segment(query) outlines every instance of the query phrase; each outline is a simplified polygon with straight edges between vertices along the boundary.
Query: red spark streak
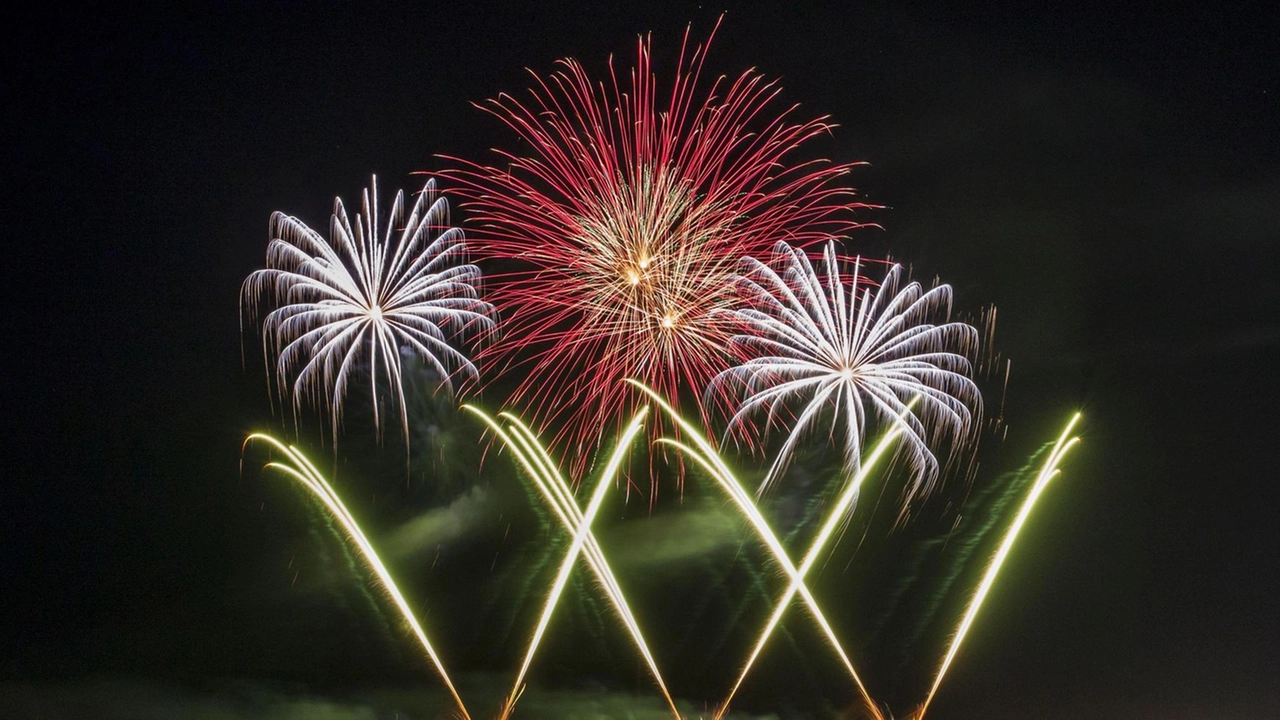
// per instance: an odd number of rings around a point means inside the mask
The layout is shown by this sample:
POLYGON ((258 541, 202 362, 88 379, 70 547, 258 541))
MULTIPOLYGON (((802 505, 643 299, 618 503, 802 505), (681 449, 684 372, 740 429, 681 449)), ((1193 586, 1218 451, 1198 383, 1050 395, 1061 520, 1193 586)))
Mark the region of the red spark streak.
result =
POLYGON ((501 338, 482 355, 491 381, 495 371, 522 373, 511 404, 524 406, 540 422, 560 425, 554 442, 576 457, 590 457, 592 447, 635 408, 636 398, 622 380, 635 377, 668 398, 698 397, 711 378, 729 365, 731 326, 715 312, 733 299, 733 272, 743 256, 765 253, 780 239, 800 247, 857 228, 851 211, 871 206, 853 200, 853 191, 834 183, 854 165, 818 160, 791 162, 792 150, 832 128, 823 118, 793 122, 794 107, 774 107, 781 88, 750 69, 731 82, 719 76, 703 95, 697 92, 706 46, 690 49, 686 31, 670 96, 661 98, 651 66, 649 38, 637 40, 637 66, 621 82, 610 58, 608 82, 594 82, 576 60, 566 59, 546 78, 535 73, 527 102, 505 94, 480 106, 515 131, 525 154, 497 150, 505 169, 463 161, 447 175, 458 182, 473 222, 468 234, 475 254, 500 266, 486 268, 491 300, 501 311, 501 338))

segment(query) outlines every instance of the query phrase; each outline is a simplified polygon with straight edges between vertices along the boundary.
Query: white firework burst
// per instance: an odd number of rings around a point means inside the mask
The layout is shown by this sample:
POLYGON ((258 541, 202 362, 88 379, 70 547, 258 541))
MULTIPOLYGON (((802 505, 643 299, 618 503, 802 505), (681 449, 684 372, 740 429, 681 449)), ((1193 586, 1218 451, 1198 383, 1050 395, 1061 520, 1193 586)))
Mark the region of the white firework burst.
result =
POLYGON ((971 378, 969 355, 977 345, 978 333, 971 325, 949 321, 952 292, 947 284, 925 289, 918 282, 903 283, 903 267, 893 265, 878 288, 861 274, 860 257, 845 274, 833 242, 825 248, 820 276, 806 255, 784 243, 776 244, 773 266, 750 257, 744 260, 745 271, 738 277, 746 302, 732 313, 744 328, 733 340, 747 361, 720 373, 712 382, 707 393, 731 404, 726 439, 733 434, 761 444, 764 432, 776 425, 787 427, 788 436, 759 489, 760 493, 784 471, 799 440, 830 416, 827 431, 834 439, 841 424, 845 471, 857 473, 869 417, 903 427, 901 449, 914 473, 906 498, 930 489, 940 469, 930 444, 947 439, 955 441, 967 436, 981 407, 981 394, 971 378), (753 422, 762 413, 763 423, 753 422))
POLYGON ((428 180, 405 220, 405 194, 398 190, 386 220, 385 233, 380 237, 376 176, 362 195, 362 208, 352 224, 340 197, 335 199, 328 241, 297 218, 278 212, 272 214, 265 268, 250 274, 242 288, 242 307, 255 319, 265 299, 275 306, 263 319, 263 342, 268 364, 275 358, 274 370, 281 398, 290 398, 296 417, 305 398, 328 409, 335 442, 342 419, 343 402, 352 379, 367 366, 376 429, 381 430, 384 410, 379 407, 379 379, 383 378, 390 387, 392 402, 400 406, 401 426, 408 440, 408 419, 405 411, 402 355, 417 357, 440 377, 440 387, 452 393, 455 375, 474 376, 478 373, 468 357, 448 343, 451 336, 469 330, 491 330, 491 306, 478 298, 479 268, 466 262, 463 232, 448 225, 448 203, 437 191, 434 180, 428 180))

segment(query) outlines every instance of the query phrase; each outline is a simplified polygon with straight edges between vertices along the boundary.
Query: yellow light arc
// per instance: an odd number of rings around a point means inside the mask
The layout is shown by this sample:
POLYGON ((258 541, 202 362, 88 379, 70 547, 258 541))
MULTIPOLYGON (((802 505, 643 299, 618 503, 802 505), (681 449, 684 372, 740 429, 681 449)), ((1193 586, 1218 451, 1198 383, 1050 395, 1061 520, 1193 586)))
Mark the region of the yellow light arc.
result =
MULTIPOLYGON (((801 581, 807 575, 856 500, 865 479, 891 445, 903 432, 901 422, 897 424, 883 437, 863 462, 859 471, 850 482, 829 512, 823 525, 815 537, 798 570, 801 581)), ((752 652, 748 658, 731 690, 726 696, 715 716, 719 720, 727 711, 734 696, 744 681, 799 589, 797 582, 794 578, 777 604, 773 613, 760 635, 752 652)), ((906 411, 910 412, 919 400, 918 395, 907 404, 906 411)))
MULTIPOLYGON (((524 680, 579 555, 583 556, 634 641, 676 719, 681 718, 649 648, 591 527, 636 435, 642 430, 648 407, 636 413, 619 438, 584 511, 580 510, 570 486, 532 430, 510 412, 498 414, 505 424, 472 406, 463 407, 478 416, 504 441, 573 540, 545 600, 543 610, 499 718, 508 719, 524 689, 524 680)), ((627 380, 668 413, 693 444, 665 437, 656 441, 677 448, 703 467, 730 497, 790 579, 789 583, 727 696, 713 715, 720 720, 796 595, 799 594, 856 685, 863 701, 874 718, 884 720, 804 581, 856 499, 867 476, 901 434, 900 425, 886 433, 839 496, 797 569, 745 488, 704 436, 656 392, 635 380, 627 380)), ((292 478, 319 499, 337 521, 381 582, 449 691, 463 719, 471 718, 443 663, 384 563, 332 486, 301 451, 266 434, 254 433, 244 443, 263 442, 284 455, 286 461, 270 461, 264 466, 292 478)), ((1060 472, 1059 465, 1081 438, 1069 437, 1082 416, 1074 414, 1053 446, 1012 524, 1008 528, 961 620, 929 691, 913 719, 922 720, 1039 497, 1060 472)))
POLYGON ((523 689, 523 682, 555 608, 567 582, 570 573, 590 534, 591 525, 603 502, 605 494, 621 464, 631 443, 643 427, 643 421, 649 410, 646 406, 636 413, 620 437, 577 527, 571 546, 562 563, 545 602, 543 611, 529 643, 526 653, 502 712, 499 717, 504 720, 509 717, 523 689))
POLYGON ((866 706, 877 720, 883 720, 883 716, 870 696, 817 602, 804 582, 803 577, 792 562, 776 536, 742 485, 724 463, 711 445, 693 425, 680 416, 676 410, 654 391, 636 380, 628 378, 627 382, 643 392, 662 408, 693 441, 697 448, 675 440, 665 438, 659 441, 680 449, 705 468, 727 493, 751 524, 760 538, 789 577, 792 584, 808 606, 816 622, 854 682, 866 706))
MULTIPOLYGON (((571 535, 576 535, 583 528, 583 516, 564 477, 557 470, 550 456, 534 434, 519 418, 505 411, 498 416, 510 424, 510 430, 492 417, 472 405, 463 407, 479 417, 511 449, 519 464, 534 481, 535 485, 562 524, 571 535)), ((645 661, 671 711, 678 720, 681 716, 667 688, 648 645, 594 534, 587 527, 583 549, 585 559, 602 586, 645 661)))
POLYGON ((1069 450, 1079 443, 1080 437, 1067 438, 1081 418, 1081 413, 1075 413, 1062 432, 1036 478, 1014 521, 1007 531, 967 609, 936 675, 931 688, 915 718, 921 720, 938 690, 981 606, 988 594, 1019 533, 1038 499, 1052 479, 1061 473, 1058 466, 1069 450))
POLYGON ((470 720, 470 716, 461 698, 421 625, 388 570, 355 520, 332 487, 304 454, 294 446, 287 445, 268 435, 254 432, 246 438, 245 445, 255 441, 261 441, 280 451, 293 464, 271 461, 264 467, 281 472, 295 480, 319 499, 342 526, 350 540, 355 544, 390 596, 404 619, 411 629, 453 698, 464 720, 470 720))

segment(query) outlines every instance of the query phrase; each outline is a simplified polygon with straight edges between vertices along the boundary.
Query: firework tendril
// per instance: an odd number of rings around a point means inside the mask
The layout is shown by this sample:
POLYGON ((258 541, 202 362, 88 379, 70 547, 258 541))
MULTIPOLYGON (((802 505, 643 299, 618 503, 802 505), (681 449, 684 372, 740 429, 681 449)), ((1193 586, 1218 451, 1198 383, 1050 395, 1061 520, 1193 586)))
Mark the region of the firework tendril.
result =
POLYGON ((916 471, 907 499, 918 490, 927 490, 938 473, 938 463, 929 445, 940 440, 965 438, 981 408, 981 393, 970 378, 971 366, 966 356, 977 344, 978 333, 970 324, 947 321, 951 303, 951 287, 945 284, 926 289, 916 282, 904 283, 902 266, 893 265, 878 288, 861 275, 860 261, 843 273, 834 242, 825 246, 820 274, 804 253, 785 243, 777 244, 772 265, 747 257, 739 283, 746 301, 731 313, 743 329, 733 339, 749 359, 716 375, 707 396, 729 401, 728 432, 762 445, 764 433, 774 425, 789 424, 787 437, 759 488, 762 493, 783 472, 799 440, 818 426, 826 409, 834 410, 830 434, 835 436, 835 423, 844 425, 840 444, 847 474, 857 475, 869 415, 902 429, 902 452, 916 471), (919 412, 906 412, 910 399, 919 398, 919 412), (753 424, 759 414, 766 419, 753 424))
POLYGON ((383 411, 379 404, 379 377, 390 386, 392 402, 400 407, 401 425, 407 443, 409 432, 403 383, 403 354, 419 357, 438 377, 442 388, 452 390, 454 373, 474 377, 478 372, 468 357, 448 343, 449 335, 472 329, 491 329, 490 305, 478 299, 479 268, 463 262, 466 247, 460 229, 448 227, 448 204, 437 192, 434 180, 428 181, 405 217, 405 193, 397 192, 387 217, 385 232, 380 235, 376 176, 362 196, 362 209, 352 224, 340 198, 335 199, 328 241, 297 218, 279 212, 272 214, 265 269, 252 272, 242 287, 242 307, 250 317, 258 317, 265 296, 276 305, 263 319, 263 347, 269 366, 273 356, 280 397, 291 401, 296 419, 305 398, 327 409, 335 442, 342 422, 344 400, 352 381, 367 362, 375 425, 380 429, 383 411))
POLYGON ((691 47, 687 31, 669 92, 661 88, 651 66, 650 40, 638 39, 636 67, 619 73, 610 60, 607 79, 598 82, 577 60, 564 59, 549 77, 536 74, 525 100, 504 94, 481 106, 515 132, 523 151, 497 151, 502 163, 487 166, 454 158, 461 166, 448 174, 461 188, 481 255, 495 261, 491 296, 505 324, 502 338, 484 351, 496 370, 521 369, 513 402, 539 423, 557 419, 560 429, 553 440, 584 458, 604 427, 630 415, 636 399, 621 381, 633 376, 672 398, 680 388, 696 394, 724 365, 731 328, 715 311, 730 303, 733 271, 740 257, 765 250, 782 238, 804 246, 854 228, 852 191, 834 184, 852 165, 793 160, 793 153, 832 127, 823 119, 795 121, 795 109, 778 106, 779 85, 750 70, 731 80, 721 76, 700 89, 706 46, 691 47))

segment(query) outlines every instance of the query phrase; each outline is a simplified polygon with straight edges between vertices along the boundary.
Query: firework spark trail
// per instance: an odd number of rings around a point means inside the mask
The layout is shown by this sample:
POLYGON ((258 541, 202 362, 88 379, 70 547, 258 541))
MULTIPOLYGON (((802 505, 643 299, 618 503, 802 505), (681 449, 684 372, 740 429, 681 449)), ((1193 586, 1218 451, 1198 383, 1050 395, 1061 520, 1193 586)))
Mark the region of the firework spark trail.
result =
POLYGON ((1079 437, 1067 438, 1082 416, 1077 412, 1065 427, 1035 481, 1016 517, 1006 534, 993 558, 958 627, 954 638, 940 666, 932 686, 919 711, 915 716, 915 720, 922 720, 965 636, 969 630, 1001 567, 1006 559, 1019 532, 1025 523, 1035 503, 1050 481, 1061 472, 1058 466, 1068 451, 1081 441, 1079 437))
POLYGON ((668 99, 651 69, 649 39, 637 43, 637 64, 629 74, 610 69, 607 81, 594 81, 578 61, 566 58, 550 76, 534 74, 527 102, 505 94, 481 107, 509 127, 527 148, 526 155, 500 151, 501 163, 490 167, 451 157, 462 166, 448 174, 460 184, 486 257, 508 263, 490 295, 503 314, 505 336, 486 351, 501 369, 523 364, 527 369, 515 395, 537 419, 566 421, 553 444, 567 441, 582 459, 600 431, 635 400, 620 380, 636 376, 673 398, 681 386, 700 391, 723 364, 731 328, 713 312, 730 301, 733 269, 741 256, 768 249, 778 239, 808 244, 855 228, 853 192, 834 183, 852 167, 823 161, 795 162, 791 153, 832 128, 824 119, 793 121, 793 108, 774 106, 781 88, 752 71, 713 81, 703 96, 698 89, 707 46, 692 47, 686 31, 668 99), (566 395, 580 398, 570 406, 557 401, 566 395))
MULTIPOLYGON (((573 535, 583 531, 583 516, 574 499, 568 484, 555 468, 553 461, 532 431, 517 417, 509 413, 500 413, 499 417, 509 422, 515 433, 510 432, 495 419, 473 406, 463 408, 478 416, 512 451, 519 463, 534 480, 537 488, 566 529, 573 535)), ((677 719, 681 717, 669 692, 636 620, 593 533, 587 528, 585 532, 584 553, 589 566, 600 582, 641 653, 672 712, 677 719)))
MULTIPOLYGON (((920 578, 923 563, 930 559, 927 553, 936 548, 940 557, 943 550, 952 558, 947 572, 937 580, 937 588, 928 592, 930 600, 913 622, 907 625, 899 644, 904 647, 918 647, 920 639, 936 616, 944 599, 949 596, 948 592, 959 580, 974 554, 993 545, 989 540, 994 535, 997 543, 1006 525, 1000 522, 1013 515, 1006 512, 1008 506, 1023 498, 1034 482, 1041 466, 1055 444, 1051 438, 1017 470, 1003 474, 981 488, 967 494, 962 515, 957 515, 957 520, 967 520, 974 525, 968 528, 963 524, 953 524, 943 536, 921 543, 921 552, 904 563, 907 571, 903 579, 885 598, 888 607, 908 606, 899 602, 912 583, 920 578), (974 510, 982 513, 975 518, 974 510)), ((878 630, 882 630, 893 614, 887 614, 880 619, 878 630)))
MULTIPOLYGON (((894 423, 891 428, 862 463, 857 473, 847 486, 828 514, 826 520, 811 544, 798 570, 800 583, 813 566, 829 540, 852 508, 859 494, 863 481, 881 457, 904 431, 902 423, 894 423)), ((799 589, 798 580, 793 579, 777 604, 773 614, 762 631, 752 652, 745 663, 737 679, 714 716, 715 720, 720 720, 727 711, 734 696, 744 681, 799 589)), ((917 402, 918 398, 908 402, 907 409, 908 413, 917 402)))
POLYGON ((279 471, 293 478, 318 498, 341 524, 349 537, 356 545, 396 605, 402 616, 410 627, 446 686, 465 720, 470 720, 470 715, 421 625, 387 569, 354 518, 334 490, 305 455, 294 446, 288 446, 269 435, 254 433, 245 438, 245 446, 255 441, 261 441, 284 454, 292 464, 270 461, 264 467, 279 471))
POLYGON ((375 425, 381 431, 378 378, 384 375, 400 408, 402 430, 407 444, 409 433, 402 374, 401 347, 419 356, 440 378, 440 385, 452 391, 451 367, 474 378, 478 373, 469 359, 447 343, 446 330, 490 329, 492 308, 476 296, 481 271, 474 265, 457 263, 466 255, 462 231, 448 226, 448 204, 436 191, 434 179, 427 181, 406 219, 404 191, 395 196, 384 235, 380 238, 376 176, 362 196, 362 209, 353 225, 340 198, 335 199, 328 241, 296 218, 278 212, 273 214, 265 269, 253 272, 242 285, 242 307, 256 317, 264 294, 270 294, 278 305, 263 321, 263 343, 268 365, 273 351, 277 356, 275 371, 280 397, 291 397, 296 420, 305 395, 316 401, 326 399, 335 442, 342 422, 343 403, 354 368, 367 357, 375 425))
POLYGON ((715 376, 708 387, 708 403, 715 397, 726 403, 731 414, 725 438, 737 434, 751 443, 764 443, 751 432, 749 418, 762 411, 767 415, 759 435, 778 423, 788 401, 799 400, 803 406, 758 491, 762 493, 785 469, 796 444, 829 405, 834 405, 834 424, 844 420, 843 450, 846 473, 856 475, 869 413, 898 426, 903 430, 903 450, 916 474, 904 503, 922 488, 927 492, 938 474, 938 463, 928 445, 938 437, 960 440, 968 434, 981 407, 981 395, 970 377, 971 365, 965 354, 977 345, 976 329, 962 322, 932 322, 935 317, 950 313, 951 287, 945 284, 926 290, 916 281, 902 286, 902 266, 893 266, 875 293, 869 280, 860 277, 860 259, 855 261, 845 283, 834 241, 826 244, 819 274, 804 253, 783 241, 774 246, 774 267, 749 256, 737 281, 745 296, 745 305, 726 313, 737 319, 743 330, 732 338, 748 360, 715 376), (907 399, 920 397, 920 413, 904 412, 907 399), (744 394, 741 403, 730 400, 744 394))
POLYGON ((628 378, 627 382, 647 395, 663 409, 696 446, 692 447, 682 442, 668 438, 661 438, 658 442, 668 444, 681 450, 701 465, 721 486, 735 503, 786 573, 808 607, 819 627, 851 676, 865 704, 877 720, 883 720, 883 716, 870 696, 822 611, 791 559, 743 486, 736 478, 703 435, 656 392, 639 381, 628 378))
MULTIPOLYGON (((630 632, 674 715, 679 719, 680 715, 666 687, 651 651, 644 639, 638 624, 594 535, 588 529, 586 544, 587 560, 593 571, 604 586, 609 597, 630 632)), ((552 459, 533 433, 520 419, 509 413, 501 414, 518 429, 518 435, 524 435, 523 445, 536 457, 548 480, 546 485, 558 494, 561 506, 568 515, 567 519, 562 516, 562 520, 572 534, 582 523, 583 519, 568 483, 556 470, 552 459)))
POLYGON ((563 561, 545 603, 543 612, 532 636, 520 669, 516 676, 511 692, 500 716, 500 720, 507 720, 523 690, 523 681, 568 579, 570 572, 590 533, 591 525, 632 441, 641 430, 649 408, 643 406, 634 416, 620 437, 585 511, 574 535, 572 544, 563 561))

